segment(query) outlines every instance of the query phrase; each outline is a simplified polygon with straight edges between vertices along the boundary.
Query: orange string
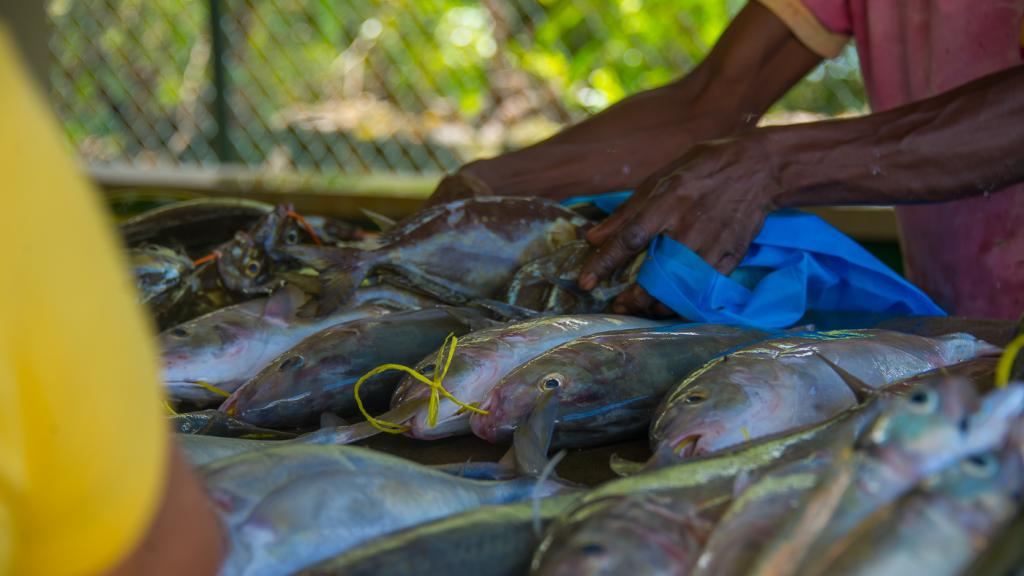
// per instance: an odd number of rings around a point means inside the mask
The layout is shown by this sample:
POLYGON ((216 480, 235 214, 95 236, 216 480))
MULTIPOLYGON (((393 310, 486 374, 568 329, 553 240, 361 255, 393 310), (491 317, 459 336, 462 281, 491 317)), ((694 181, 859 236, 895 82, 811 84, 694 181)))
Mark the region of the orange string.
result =
POLYGON ((194 261, 193 263, 194 267, 197 267, 208 262, 215 260, 220 257, 220 251, 213 251, 213 252, 194 261))
POLYGON ((323 245, 315 232, 313 228, 303 216, 292 210, 289 210, 286 215, 296 220, 301 225, 302 225, 307 232, 311 237, 315 245, 323 245))

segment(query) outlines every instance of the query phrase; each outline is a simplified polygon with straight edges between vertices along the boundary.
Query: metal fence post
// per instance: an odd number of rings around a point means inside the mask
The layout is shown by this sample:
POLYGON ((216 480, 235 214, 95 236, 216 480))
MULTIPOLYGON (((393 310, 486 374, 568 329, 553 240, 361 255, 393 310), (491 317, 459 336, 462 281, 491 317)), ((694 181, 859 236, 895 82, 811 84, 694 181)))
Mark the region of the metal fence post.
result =
POLYGON ((228 85, 227 70, 225 64, 225 55, 228 48, 227 39, 222 26, 223 0, 209 0, 209 10, 213 75, 214 100, 213 105, 213 116, 217 129, 214 137, 213 148, 220 163, 234 162, 237 158, 230 137, 230 111, 228 97, 228 85))

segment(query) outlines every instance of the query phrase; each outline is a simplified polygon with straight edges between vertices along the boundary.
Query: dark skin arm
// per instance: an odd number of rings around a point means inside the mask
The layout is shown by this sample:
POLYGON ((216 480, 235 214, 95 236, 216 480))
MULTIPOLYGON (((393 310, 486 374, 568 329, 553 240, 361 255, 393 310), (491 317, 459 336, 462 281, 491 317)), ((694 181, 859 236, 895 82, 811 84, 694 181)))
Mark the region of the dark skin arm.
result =
POLYGON ((572 196, 633 189, 696 143, 735 134, 754 127, 764 111, 820 61, 820 57, 802 45, 770 11, 753 1, 735 18, 707 58, 693 72, 675 83, 629 97, 608 109, 536 145, 494 158, 472 162, 444 179, 428 202, 428 206, 470 196, 497 195, 535 195, 558 200, 572 196))
POLYGON ((225 552, 225 543, 220 522, 197 476, 177 450, 173 448, 170 455, 170 465, 164 494, 155 518, 145 536, 132 553, 110 572, 110 576, 147 575, 155 576, 187 574, 201 576, 218 574, 225 552))
MULTIPOLYGON (((944 94, 881 113, 858 118, 755 130, 736 138, 698 145, 672 163, 661 178, 649 182, 613 215, 588 233, 588 241, 598 248, 582 269, 579 283, 586 290, 643 250, 652 238, 663 233, 687 245, 723 274, 731 272, 738 264, 769 213, 779 208, 844 204, 895 204, 949 201, 989 193, 1024 179, 1024 65, 976 80, 944 94)), ((640 286, 633 286, 618 298, 612 307, 618 312, 657 314, 666 312, 640 286)))

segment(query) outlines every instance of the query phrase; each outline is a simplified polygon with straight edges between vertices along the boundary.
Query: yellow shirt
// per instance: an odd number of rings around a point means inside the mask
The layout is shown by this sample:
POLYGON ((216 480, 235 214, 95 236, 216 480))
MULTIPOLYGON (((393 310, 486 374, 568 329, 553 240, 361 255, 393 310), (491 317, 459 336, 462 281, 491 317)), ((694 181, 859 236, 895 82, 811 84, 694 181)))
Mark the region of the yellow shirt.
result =
POLYGON ((170 439, 161 410, 156 358, 149 325, 135 301, 133 287, 98 195, 73 163, 59 128, 21 66, 6 29, 0 26, 0 261, 0 574, 92 574, 112 568, 135 547, 150 525, 164 488, 170 439))

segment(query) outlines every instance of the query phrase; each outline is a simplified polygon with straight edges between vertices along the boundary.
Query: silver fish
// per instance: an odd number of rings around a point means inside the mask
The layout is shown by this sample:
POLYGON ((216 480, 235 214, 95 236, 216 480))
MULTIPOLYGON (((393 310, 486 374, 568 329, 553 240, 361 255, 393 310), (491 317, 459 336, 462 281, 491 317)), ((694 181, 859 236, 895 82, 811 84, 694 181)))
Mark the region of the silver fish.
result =
POLYGON ((526 362, 508 374, 487 395, 482 404, 491 413, 471 415, 470 421, 476 435, 492 442, 506 442, 513 432, 529 415, 540 394, 548 390, 557 391, 561 406, 556 433, 555 446, 578 447, 605 443, 640 434, 647 430, 652 412, 672 385, 716 356, 733 348, 766 337, 765 333, 754 330, 711 324, 644 328, 601 333, 577 339, 554 348, 526 362))
POLYGON ((341 310, 322 318, 306 319, 297 317, 295 311, 308 299, 305 294, 293 287, 285 287, 269 298, 253 300, 217 310, 164 331, 157 337, 163 361, 162 377, 171 399, 175 404, 201 407, 214 406, 223 401, 224 397, 197 384, 201 382, 212 385, 230 393, 258 373, 261 368, 305 338, 332 326, 355 320, 386 315, 394 311, 394 307, 381 304, 369 304, 341 310))
MULTIPOLYGON (((343 416, 351 415, 357 410, 353 389, 358 379, 374 368, 387 363, 409 365, 440 346, 449 334, 459 335, 493 324, 479 309, 440 306, 416 311, 401 312, 349 322, 321 331, 299 343, 262 368, 253 378, 241 386, 222 404, 220 409, 254 425, 276 428, 302 426, 317 422, 323 413, 328 412, 343 416)), ((392 371, 375 376, 367 381, 360 395, 370 406, 378 406, 390 397, 401 376, 400 372, 392 371)))
POLYGON ((873 330, 852 330, 793 336, 762 341, 719 358, 692 374, 669 394, 657 411, 651 430, 651 440, 657 452, 673 451, 681 458, 714 452, 736 444, 822 420, 853 405, 857 399, 847 380, 838 370, 847 372, 871 388, 880 388, 919 373, 998 351, 995 347, 964 334, 955 334, 932 339, 894 332, 873 330))
POLYGON ((540 484, 530 477, 500 483, 462 479, 397 458, 350 446, 288 446, 247 453, 215 463, 204 469, 205 483, 226 527, 230 548, 221 574, 254 576, 290 573, 334 556, 381 535, 488 504, 512 502, 535 496, 547 496, 562 490, 561 484, 540 484))

